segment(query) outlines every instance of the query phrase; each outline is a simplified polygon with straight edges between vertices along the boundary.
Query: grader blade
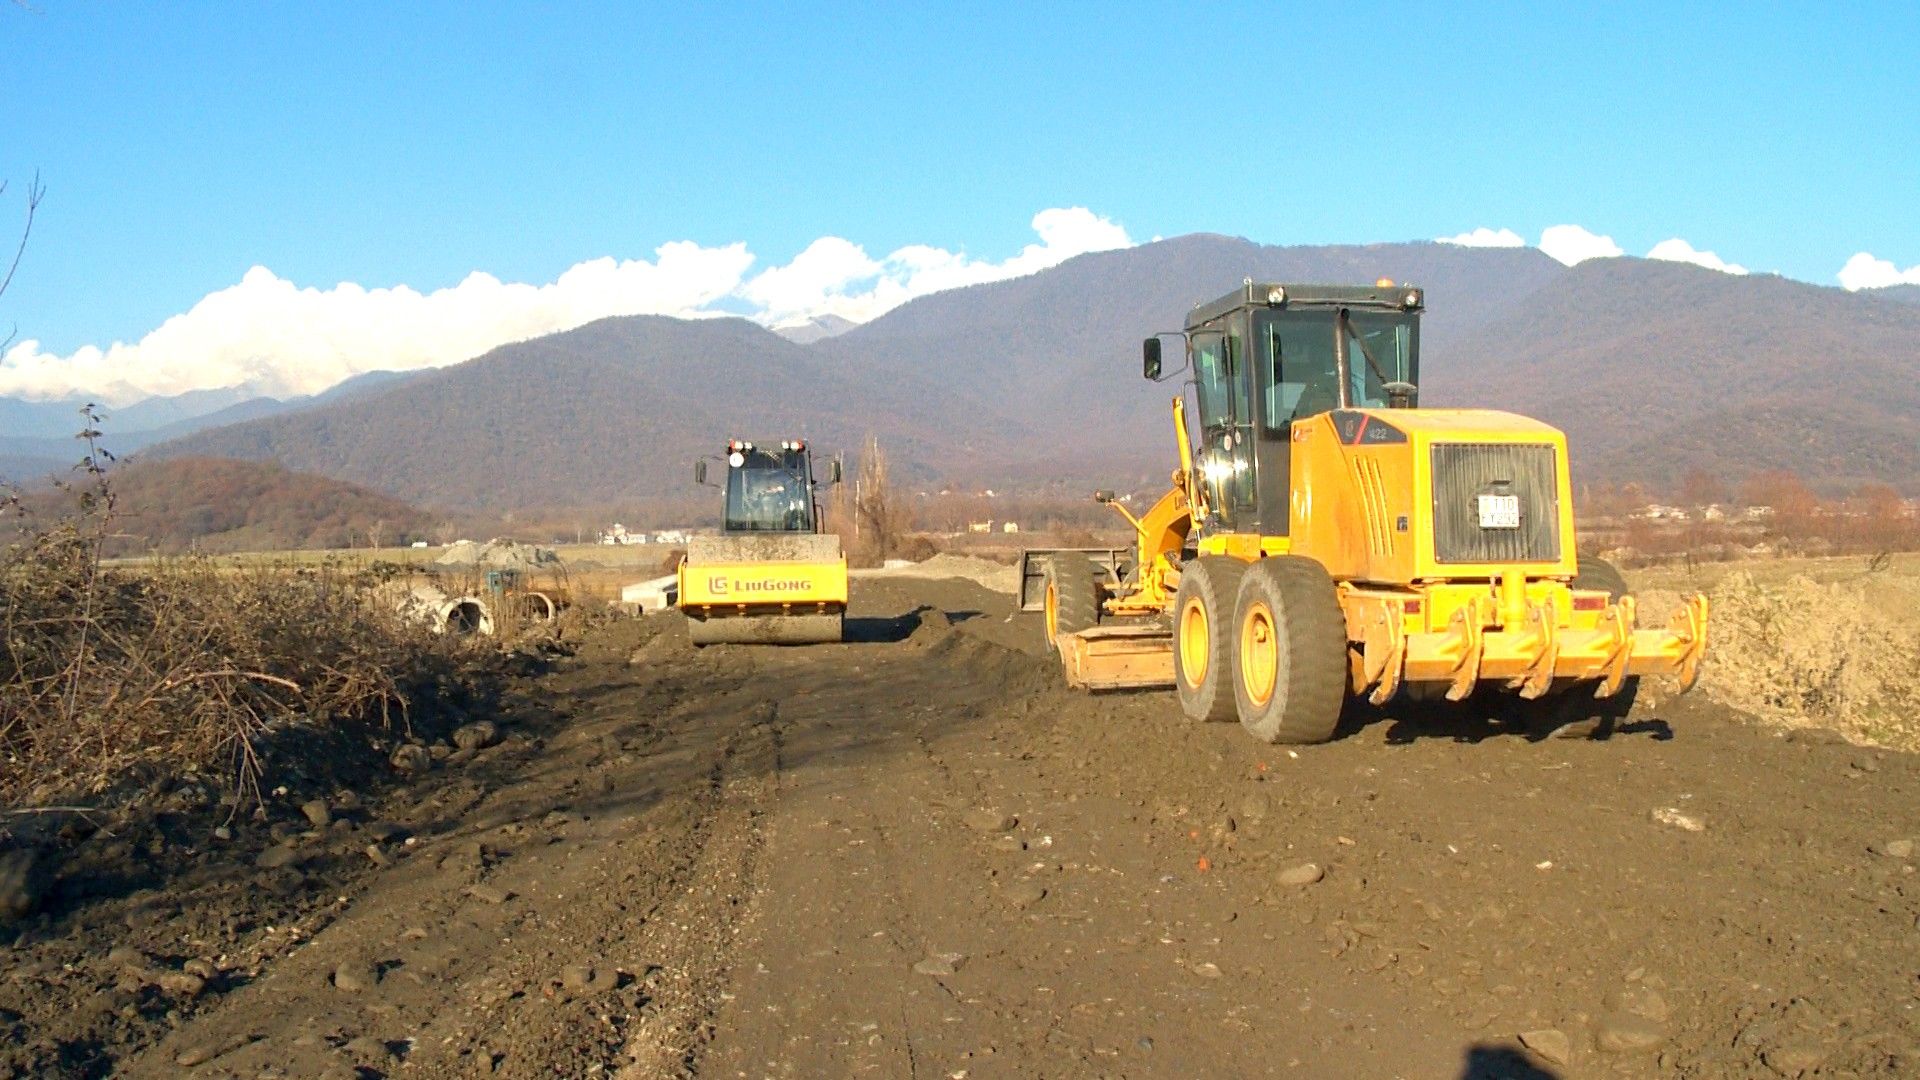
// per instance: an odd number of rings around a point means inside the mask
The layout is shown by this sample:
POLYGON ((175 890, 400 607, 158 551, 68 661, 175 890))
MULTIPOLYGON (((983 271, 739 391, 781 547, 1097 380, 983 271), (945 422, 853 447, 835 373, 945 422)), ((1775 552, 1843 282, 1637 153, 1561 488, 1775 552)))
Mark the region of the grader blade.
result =
POLYGON ((1167 689, 1174 687, 1173 644, 1169 629, 1154 625, 1103 625, 1056 638, 1069 686, 1095 691, 1142 689, 1167 689))

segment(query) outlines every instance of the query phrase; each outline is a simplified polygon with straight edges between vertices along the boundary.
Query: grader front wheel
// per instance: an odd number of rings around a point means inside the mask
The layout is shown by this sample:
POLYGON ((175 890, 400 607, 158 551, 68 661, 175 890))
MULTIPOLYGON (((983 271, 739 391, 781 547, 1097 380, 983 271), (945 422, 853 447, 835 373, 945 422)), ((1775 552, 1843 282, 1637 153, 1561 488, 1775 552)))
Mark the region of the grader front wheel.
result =
POLYGON ((1044 570, 1044 605, 1045 637, 1049 650, 1059 652, 1058 637, 1092 628, 1098 623, 1100 601, 1091 562, 1086 555, 1076 552, 1059 552, 1049 557, 1044 570))
POLYGON ((1174 661, 1176 692, 1183 710, 1190 719, 1207 722, 1229 722, 1236 716, 1233 690, 1234 644, 1232 615, 1234 600, 1248 564, 1226 556, 1201 556, 1184 569, 1176 593, 1174 611, 1174 661))

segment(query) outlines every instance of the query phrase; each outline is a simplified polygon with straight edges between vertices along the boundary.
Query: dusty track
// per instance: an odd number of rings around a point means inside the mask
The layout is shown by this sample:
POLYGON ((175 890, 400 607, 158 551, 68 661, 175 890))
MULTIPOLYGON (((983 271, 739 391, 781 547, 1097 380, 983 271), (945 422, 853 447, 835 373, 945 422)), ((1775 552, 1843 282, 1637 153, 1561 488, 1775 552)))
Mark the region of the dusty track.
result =
POLYGON ((343 854, 279 881, 278 926, 234 928, 230 909, 264 902, 213 888, 85 897, 0 955, 0 1035, 11 1029, 22 1075, 74 1075, 195 1076, 1300 1076, 1304 1077, 1903 1076, 1920 1074, 1920 881, 1894 841, 1920 834, 1914 758, 1764 732, 1697 701, 1646 709, 1609 742, 1530 742, 1468 712, 1359 717, 1339 742, 1293 753, 1252 743, 1236 727, 1187 724, 1166 693, 1089 699, 1065 691, 1005 599, 968 583, 876 580, 857 585, 853 643, 802 649, 691 648, 670 619, 601 631, 574 659, 525 687, 505 745, 396 791, 374 809, 412 834, 380 868, 359 854, 371 812, 311 839, 343 854), (220 971, 195 995, 148 984, 203 954, 220 971), (74 1019, 96 997, 109 1016, 74 1019))

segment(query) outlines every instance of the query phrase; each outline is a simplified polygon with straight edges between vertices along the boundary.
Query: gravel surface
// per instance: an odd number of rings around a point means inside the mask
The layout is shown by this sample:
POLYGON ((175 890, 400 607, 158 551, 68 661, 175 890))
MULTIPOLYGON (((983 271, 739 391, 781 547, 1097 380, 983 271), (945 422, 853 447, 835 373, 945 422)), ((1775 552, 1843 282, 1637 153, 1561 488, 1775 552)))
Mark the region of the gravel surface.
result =
POLYGON ((1235 726, 1186 723, 1168 692, 1093 697, 1067 691, 1009 597, 962 579, 861 578, 845 645, 692 649, 676 614, 598 629, 575 654, 518 680, 493 714, 411 755, 370 747, 371 773, 351 790, 293 790, 230 822, 204 789, 164 784, 144 815, 69 835, 34 859, 38 913, 0 924, 0 1077, 734 1076, 1117 1077, 1891 1077, 1920 1075, 1920 883, 1914 875, 1920 776, 1914 756, 1853 746, 1814 730, 1779 734, 1692 695, 1642 709, 1609 741, 1530 741, 1474 709, 1356 713, 1333 744, 1289 750, 1256 744, 1235 726))

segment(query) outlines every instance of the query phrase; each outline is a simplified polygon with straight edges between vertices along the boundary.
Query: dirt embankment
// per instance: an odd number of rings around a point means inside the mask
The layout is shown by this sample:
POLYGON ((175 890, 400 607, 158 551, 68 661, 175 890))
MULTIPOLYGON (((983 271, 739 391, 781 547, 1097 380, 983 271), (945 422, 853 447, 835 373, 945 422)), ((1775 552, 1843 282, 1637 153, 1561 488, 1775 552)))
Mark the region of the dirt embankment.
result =
POLYGON ((1529 741, 1474 711, 1368 712, 1333 744, 1291 751, 1256 745, 1235 727, 1188 724, 1167 693, 1092 697, 1067 692, 1008 599, 965 581, 875 577, 858 581, 846 645, 692 650, 672 616, 612 625, 505 696, 488 746, 440 752, 422 772, 356 784, 362 795, 293 790, 216 841, 218 818, 178 788, 159 793, 153 827, 79 840, 55 908, 0 935, 0 1075, 102 1076, 913 1076, 1897 1077, 1920 1072, 1920 882, 1913 871, 1920 770, 1913 756, 1760 728, 1698 696, 1643 709, 1609 742, 1529 741), (299 807, 318 793, 329 802, 324 825, 299 807))

